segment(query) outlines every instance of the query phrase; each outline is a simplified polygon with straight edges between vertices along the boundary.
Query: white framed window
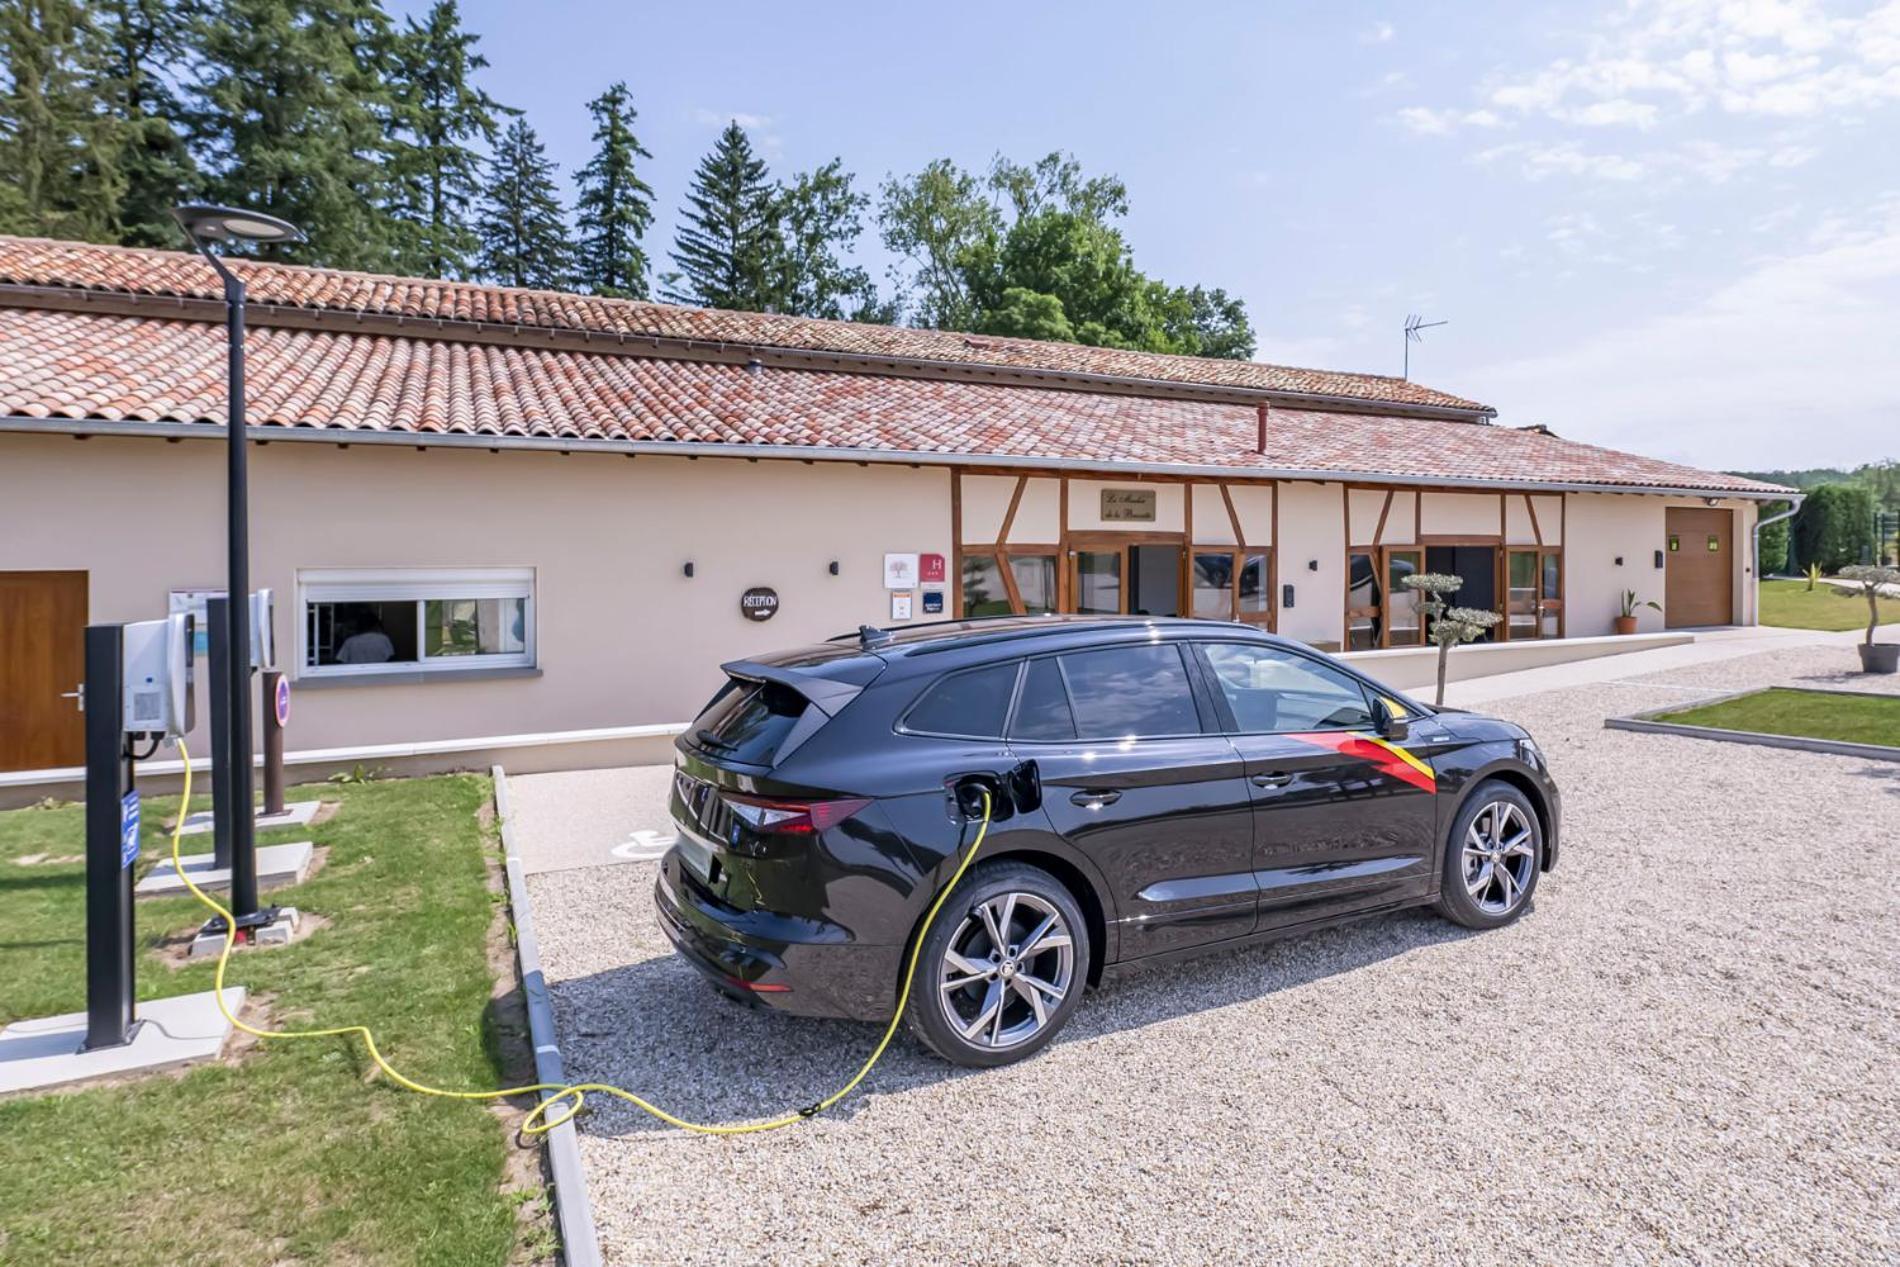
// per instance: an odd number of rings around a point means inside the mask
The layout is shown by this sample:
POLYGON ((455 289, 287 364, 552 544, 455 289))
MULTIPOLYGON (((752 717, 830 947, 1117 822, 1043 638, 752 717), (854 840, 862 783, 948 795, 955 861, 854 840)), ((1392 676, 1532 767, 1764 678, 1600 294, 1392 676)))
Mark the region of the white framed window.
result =
POLYGON ((306 569, 298 573, 298 661, 301 678, 369 677, 535 666, 534 570, 530 568, 306 569))

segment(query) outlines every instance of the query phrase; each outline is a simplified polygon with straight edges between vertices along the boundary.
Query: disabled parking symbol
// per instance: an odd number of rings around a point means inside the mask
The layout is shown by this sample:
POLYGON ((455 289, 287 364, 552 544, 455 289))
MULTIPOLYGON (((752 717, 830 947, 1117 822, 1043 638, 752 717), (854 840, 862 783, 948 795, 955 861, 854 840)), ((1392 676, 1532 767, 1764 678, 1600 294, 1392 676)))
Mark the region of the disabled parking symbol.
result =
POLYGON ((630 833, 627 839, 610 851, 614 858, 625 861, 648 861, 660 859, 676 842, 676 835, 662 833, 648 829, 640 829, 630 833))

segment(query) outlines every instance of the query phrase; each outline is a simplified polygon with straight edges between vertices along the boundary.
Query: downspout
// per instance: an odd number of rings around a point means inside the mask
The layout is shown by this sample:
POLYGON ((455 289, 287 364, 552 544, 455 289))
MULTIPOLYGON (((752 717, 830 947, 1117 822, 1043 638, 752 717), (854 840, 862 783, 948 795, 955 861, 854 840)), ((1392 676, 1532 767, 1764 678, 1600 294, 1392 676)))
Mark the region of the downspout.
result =
POLYGON ((1759 603, 1759 588, 1763 579, 1760 560, 1760 533, 1764 527, 1789 519, 1797 513, 1805 499, 1806 493, 1791 493, 1791 508, 1764 519, 1757 518, 1752 530, 1752 560, 1754 577, 1756 582, 1756 599, 1753 624, 1760 625, 1759 603))
POLYGON ((1257 453, 1263 455, 1267 452, 1268 425, 1269 421, 1269 404, 1262 403, 1257 406, 1258 424, 1257 453))

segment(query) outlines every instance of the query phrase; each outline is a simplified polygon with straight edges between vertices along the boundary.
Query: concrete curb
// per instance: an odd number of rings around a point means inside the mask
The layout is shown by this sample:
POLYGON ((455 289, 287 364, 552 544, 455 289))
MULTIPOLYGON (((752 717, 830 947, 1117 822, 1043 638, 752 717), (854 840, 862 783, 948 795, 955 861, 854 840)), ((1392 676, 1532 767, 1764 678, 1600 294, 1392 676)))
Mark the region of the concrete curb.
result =
MULTIPOLYGON (((499 764, 492 768, 495 804, 504 851, 509 896, 516 936, 517 952, 539 1082, 561 1085, 568 1083, 558 1045, 551 999, 542 970, 523 865, 515 848, 505 772, 499 764)), ((543 1137, 547 1144, 556 1215, 564 1259, 568 1267, 599 1267, 602 1259, 574 1125, 570 1121, 554 1128, 543 1137)))
MULTIPOLYGON (((1900 762, 1900 749, 1888 746, 1731 730, 1659 721, 1657 717, 1754 695, 1771 687, 1725 693, 1645 711, 1625 717, 1606 718, 1604 728, 1643 733, 1663 734, 1791 750, 1900 762)), ((1827 688, 1799 687, 1802 691, 1860 698, 1894 699, 1898 697, 1884 693, 1827 688)))

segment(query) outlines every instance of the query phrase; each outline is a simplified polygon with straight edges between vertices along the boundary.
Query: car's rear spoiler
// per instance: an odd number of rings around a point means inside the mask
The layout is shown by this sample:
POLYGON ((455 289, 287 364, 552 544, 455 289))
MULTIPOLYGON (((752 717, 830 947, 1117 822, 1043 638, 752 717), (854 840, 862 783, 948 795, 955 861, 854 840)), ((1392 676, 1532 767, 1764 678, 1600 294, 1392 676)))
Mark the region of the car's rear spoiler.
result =
POLYGON ((814 674, 750 661, 740 660, 723 664, 720 669, 730 676, 746 680, 775 683, 798 693, 828 718, 833 717, 861 693, 862 687, 814 674))

